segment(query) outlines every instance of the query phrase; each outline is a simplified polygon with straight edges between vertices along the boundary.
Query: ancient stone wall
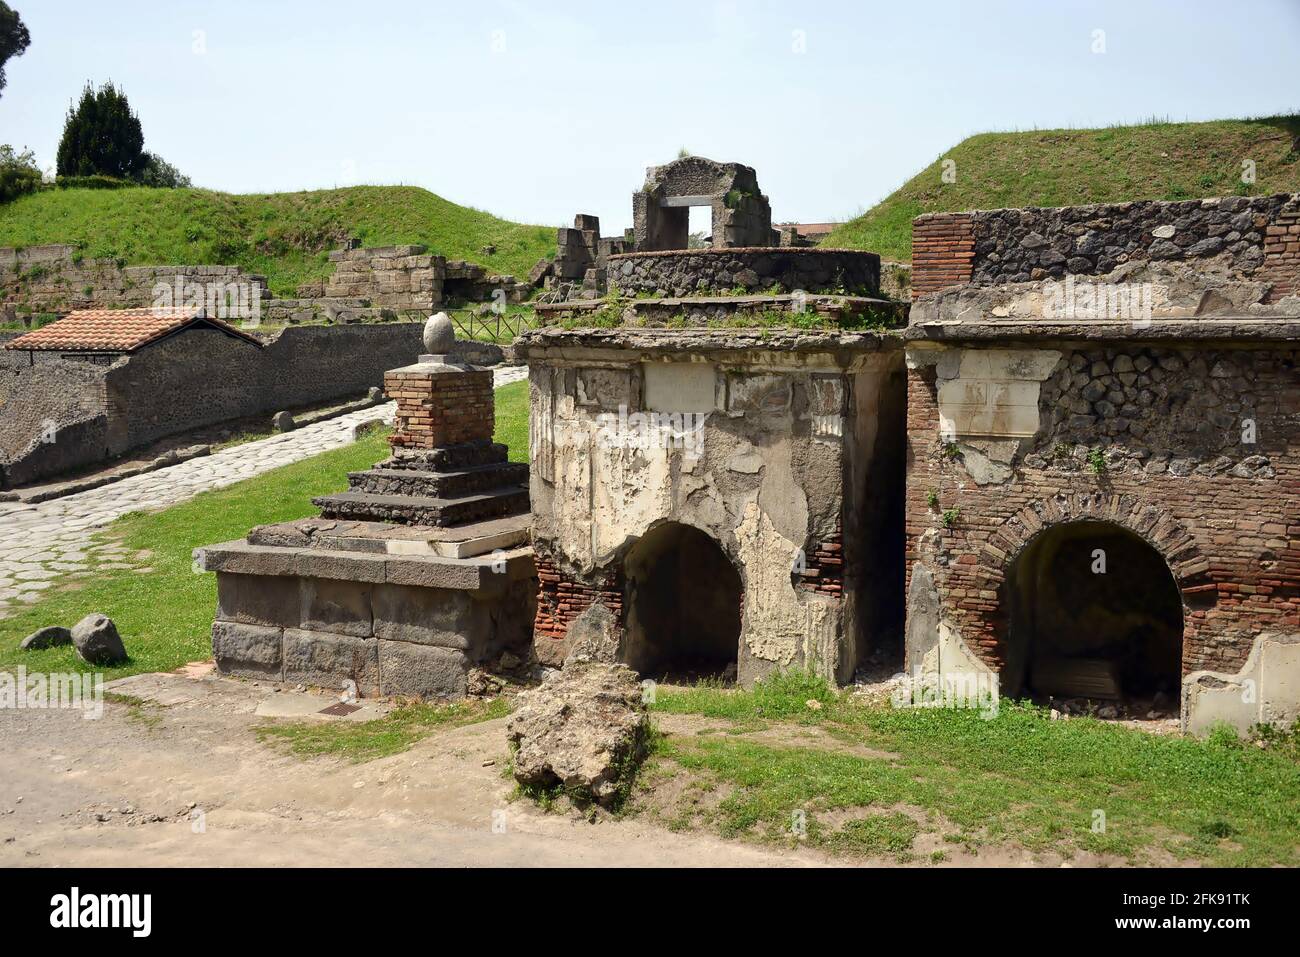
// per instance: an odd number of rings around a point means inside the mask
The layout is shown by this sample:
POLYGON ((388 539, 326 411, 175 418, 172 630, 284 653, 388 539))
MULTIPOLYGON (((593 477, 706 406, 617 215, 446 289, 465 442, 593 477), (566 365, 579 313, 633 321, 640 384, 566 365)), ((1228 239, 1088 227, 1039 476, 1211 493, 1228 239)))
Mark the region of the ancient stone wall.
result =
POLYGON ((154 286, 163 282, 174 288, 177 280, 231 287, 232 296, 251 299, 254 293, 264 300, 268 298, 265 277, 245 272, 234 266, 124 266, 115 260, 83 258, 74 247, 66 245, 44 245, 20 249, 0 248, 0 304, 11 306, 20 314, 58 313, 62 314, 78 309, 148 307, 154 305, 158 295, 154 286))
POLYGON ((1217 270, 1237 278, 1267 278, 1283 293, 1294 288, 1300 265, 1300 232, 1296 196, 1284 195, 1264 197, 1231 197, 1173 202, 1150 201, 1055 208, 1033 208, 926 214, 914 220, 913 297, 918 297, 950 285, 968 283, 985 286, 1078 276, 1104 276, 1125 263, 1214 263, 1217 270))
MULTIPOLYGON (((571 334, 539 331, 525 336, 518 349, 530 362, 531 404, 530 433, 531 494, 540 585, 536 629, 539 660, 559 665, 569 651, 570 626, 597 600, 628 618, 623 565, 639 540, 670 523, 698 529, 720 548, 743 581, 738 676, 746 683, 774 670, 802 666, 841 680, 851 674, 867 640, 861 622, 882 618, 889 599, 869 586, 881 581, 875 551, 885 540, 872 520, 886 514, 890 483, 877 471, 877 436, 901 451, 901 435, 875 419, 881 407, 900 411, 902 386, 896 351, 880 351, 875 336, 801 337, 803 352, 794 351, 794 336, 635 333, 571 334), (689 355, 693 361, 669 361, 669 355, 689 355), (900 394, 892 405, 884 398, 893 389, 900 394)), ((901 459, 892 460, 898 474, 894 492, 901 488, 901 459)))
POLYGON ((1183 674, 1203 669, 1234 673, 1243 666, 1260 634, 1294 632, 1300 625, 1300 462, 1300 390, 1295 389, 1297 352, 1294 348, 1206 349, 1147 346, 1059 348, 1023 343, 996 349, 909 346, 907 559, 911 580, 909 617, 924 631, 927 616, 937 617, 938 637, 909 633, 909 642, 939 640, 954 660, 971 653, 985 667, 999 671, 1006 663, 1010 596, 1006 579, 1015 557, 1041 530, 1076 521, 1108 522, 1132 531, 1154 547, 1171 569, 1184 603, 1183 674))
POLYGON ((880 258, 872 253, 838 250, 759 247, 718 250, 688 250, 633 253, 609 257, 608 278, 621 294, 632 295, 680 296, 726 292, 734 290, 791 292, 801 290, 811 293, 837 292, 874 297, 880 295, 880 258))
POLYGON ((5 399, 0 451, 8 484, 32 482, 75 466, 92 464, 163 437, 232 419, 356 395, 382 385, 386 370, 411 362, 420 352, 422 328, 420 323, 389 323, 343 326, 305 326, 282 330, 261 348, 213 330, 189 330, 131 355, 60 359, 58 353, 39 357, 32 365, 27 353, 0 353, 0 397, 5 399), (54 442, 40 442, 47 419, 55 422, 54 442))

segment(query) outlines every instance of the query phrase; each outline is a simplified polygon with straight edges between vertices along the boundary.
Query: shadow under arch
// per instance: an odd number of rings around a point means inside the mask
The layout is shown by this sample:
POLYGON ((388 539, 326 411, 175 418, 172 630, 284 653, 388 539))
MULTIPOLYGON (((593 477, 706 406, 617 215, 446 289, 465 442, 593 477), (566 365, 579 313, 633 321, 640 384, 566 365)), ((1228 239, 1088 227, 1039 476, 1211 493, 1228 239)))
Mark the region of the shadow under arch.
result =
POLYGON ((732 674, 737 663, 742 615, 743 587, 741 576, 721 546, 710 535, 691 525, 667 521, 650 529, 629 548, 623 559, 625 632, 624 662, 647 678, 676 680, 732 674))
POLYGON ((1117 522, 1085 518, 1050 525, 1036 533, 1009 561, 1003 586, 1006 605, 1005 656, 1001 679, 1004 692, 1010 695, 1135 699, 1163 694, 1177 701, 1181 680, 1185 614, 1182 592, 1168 562, 1152 542, 1117 522))

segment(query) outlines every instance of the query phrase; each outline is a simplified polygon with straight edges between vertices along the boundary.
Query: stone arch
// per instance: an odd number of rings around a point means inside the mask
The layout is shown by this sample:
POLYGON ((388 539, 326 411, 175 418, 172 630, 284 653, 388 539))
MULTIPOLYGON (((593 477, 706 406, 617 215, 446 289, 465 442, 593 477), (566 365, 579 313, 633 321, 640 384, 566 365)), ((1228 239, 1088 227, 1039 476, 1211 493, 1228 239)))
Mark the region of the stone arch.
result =
MULTIPOLYGON (((981 657, 1003 675, 1004 691, 1015 696, 1024 683, 1026 664, 1022 633, 1017 635, 1018 600, 1023 602, 1023 562, 1050 537, 1066 538, 1073 530, 1110 538, 1122 549, 1125 535, 1145 546, 1168 574, 1173 602, 1177 608, 1178 669, 1185 660, 1192 619, 1192 596, 1215 593, 1207 580, 1208 565, 1191 533, 1165 508, 1144 503, 1135 496, 1095 491, 1056 496, 1026 506, 1006 519, 980 548, 977 574, 983 581, 983 591, 996 596, 981 613, 983 633, 991 640, 979 642, 981 657)), ((1153 586, 1158 597, 1165 594, 1157 581, 1153 586)), ((1135 561, 1141 561, 1140 549, 1133 553, 1135 561)))
POLYGON ((743 618, 744 580, 730 554, 713 536, 693 525, 672 520, 654 524, 622 554, 624 636, 623 661, 647 677, 678 678, 736 672, 743 618))

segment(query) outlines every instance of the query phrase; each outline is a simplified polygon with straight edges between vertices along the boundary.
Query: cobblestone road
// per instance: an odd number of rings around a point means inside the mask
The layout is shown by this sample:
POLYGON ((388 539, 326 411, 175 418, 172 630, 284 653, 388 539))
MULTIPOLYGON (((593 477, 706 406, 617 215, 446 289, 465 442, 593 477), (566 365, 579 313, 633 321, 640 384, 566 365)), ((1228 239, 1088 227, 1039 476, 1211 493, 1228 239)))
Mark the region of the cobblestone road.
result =
MULTIPOLYGON (((0 502, 0 617, 4 617, 15 605, 30 604, 55 583, 91 568, 116 569, 144 564, 148 555, 129 555, 124 546, 114 543, 96 545, 92 541, 93 532, 128 512, 161 510, 204 491, 220 488, 353 442, 358 425, 380 418, 391 424, 395 406, 391 403, 351 413, 287 433, 253 441, 104 486, 35 505, 0 502)), ((504 367, 494 370, 494 385, 498 387, 527 377, 525 367, 504 367)))

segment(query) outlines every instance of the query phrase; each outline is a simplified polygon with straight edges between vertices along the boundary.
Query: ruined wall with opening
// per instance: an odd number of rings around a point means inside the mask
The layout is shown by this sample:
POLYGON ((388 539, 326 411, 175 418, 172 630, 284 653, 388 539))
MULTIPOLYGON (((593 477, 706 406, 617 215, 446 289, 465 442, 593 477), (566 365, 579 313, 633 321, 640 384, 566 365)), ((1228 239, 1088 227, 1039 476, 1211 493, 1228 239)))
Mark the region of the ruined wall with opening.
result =
POLYGON ((872 588, 880 579, 874 518, 889 511, 888 492, 900 486, 876 469, 877 436, 886 434, 899 449, 901 436, 875 420, 879 409, 902 403, 901 355, 877 336, 820 334, 537 330, 518 343, 530 366, 530 453, 534 538, 541 584, 535 633, 539 660, 558 664, 568 655, 574 631, 585 631, 584 614, 597 602, 617 604, 621 642, 630 611, 637 545, 670 522, 697 529, 720 548, 744 583, 737 667, 742 684, 773 671, 800 667, 847 680, 866 646, 860 620, 885 616, 889 599, 872 588))
POLYGON ((1205 350, 1158 345, 1098 349, 1085 345, 1019 343, 1012 347, 988 348, 913 344, 909 349, 907 554, 916 611, 933 602, 952 633, 985 665, 998 671, 1007 663, 1007 574, 1011 561, 1038 531, 1072 521, 1105 521, 1129 529, 1153 545, 1173 571, 1186 607, 1183 673, 1204 669, 1234 673, 1246 663, 1256 636, 1297 631, 1300 620, 1300 456, 1300 395, 1295 347, 1205 350), (1125 428, 1108 428, 1094 406, 1113 390, 1124 403, 1114 409, 1125 428), (1084 403, 1083 390, 1094 397, 1087 411, 1073 411, 1070 402, 1084 403), (1150 401, 1128 400, 1129 388, 1150 393, 1150 401))

